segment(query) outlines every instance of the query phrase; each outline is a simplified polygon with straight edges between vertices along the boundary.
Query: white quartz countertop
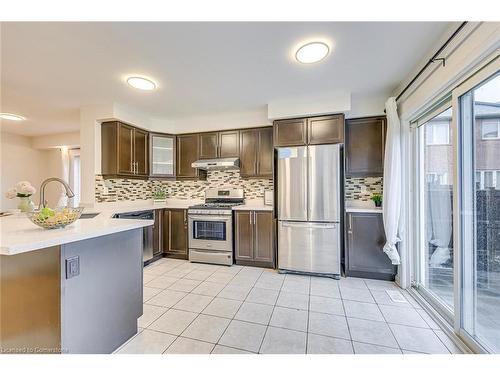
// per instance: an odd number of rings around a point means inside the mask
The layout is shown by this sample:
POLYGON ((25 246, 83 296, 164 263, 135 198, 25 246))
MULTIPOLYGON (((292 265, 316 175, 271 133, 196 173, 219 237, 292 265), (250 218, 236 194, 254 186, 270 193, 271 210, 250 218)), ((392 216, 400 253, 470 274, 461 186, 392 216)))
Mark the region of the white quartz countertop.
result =
POLYGON ((347 207, 345 208, 346 212, 359 212, 364 213, 362 212, 369 213, 383 213, 382 208, 372 207, 347 207))
POLYGON ((263 211, 273 211, 273 206, 271 205, 265 205, 262 199, 255 199, 253 200, 246 200, 244 204, 242 205, 235 206, 234 205, 233 210, 244 210, 263 211))
MULTIPOLYGON (((203 200, 181 200, 167 199, 166 203, 154 204, 151 200, 145 201, 118 203, 109 203, 97 204, 93 207, 84 208, 84 214, 98 213, 97 217, 81 219, 63 229, 46 230, 35 225, 25 216, 21 214, 0 218, 0 255, 12 255, 92 238, 144 227, 155 224, 150 220, 112 219, 113 215, 119 213, 169 208, 187 209, 188 207, 196 204, 203 203, 203 200)), ((232 209, 239 210, 272 211, 274 206, 265 206, 262 199, 246 200, 244 205, 236 206, 232 209)))
POLYGON ((197 204, 203 203, 203 200, 193 200, 167 199, 166 203, 155 203, 151 200, 145 201, 139 201, 132 203, 128 202, 124 203, 117 202, 97 204, 93 207, 89 207, 85 208, 84 213, 99 213, 104 214, 109 217, 111 217, 115 214, 120 213, 144 211, 149 210, 170 208, 175 209, 186 209, 190 206, 197 204))
MULTIPOLYGON (((194 205, 203 203, 205 201, 200 199, 196 200, 167 199, 166 203, 155 203, 154 205, 152 201, 141 201, 133 203, 112 203, 98 204, 94 207, 90 208, 85 208, 85 213, 100 213, 110 217, 117 213, 133 212, 158 209, 171 208, 186 209, 194 205)), ((252 199, 246 200, 243 205, 234 206, 232 210, 244 210, 267 211, 273 211, 273 206, 265 205, 263 199, 252 199)))
POLYGON ((151 220, 113 219, 106 215, 99 215, 94 218, 84 219, 80 219, 64 228, 50 230, 41 228, 32 223, 27 217, 21 214, 0 218, 0 255, 13 255, 31 251, 78 241, 149 226, 155 223, 151 220))

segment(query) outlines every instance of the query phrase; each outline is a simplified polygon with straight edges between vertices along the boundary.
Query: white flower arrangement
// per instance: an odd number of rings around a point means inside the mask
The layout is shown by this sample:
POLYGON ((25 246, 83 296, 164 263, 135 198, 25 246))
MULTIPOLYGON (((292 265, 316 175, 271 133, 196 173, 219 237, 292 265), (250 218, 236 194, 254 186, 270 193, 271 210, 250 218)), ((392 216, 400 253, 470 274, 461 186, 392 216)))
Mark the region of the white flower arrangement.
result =
POLYGON ((30 182, 26 181, 20 181, 14 187, 10 189, 6 192, 6 196, 8 199, 12 199, 18 197, 22 198, 23 197, 29 197, 35 193, 36 189, 32 186, 30 182))

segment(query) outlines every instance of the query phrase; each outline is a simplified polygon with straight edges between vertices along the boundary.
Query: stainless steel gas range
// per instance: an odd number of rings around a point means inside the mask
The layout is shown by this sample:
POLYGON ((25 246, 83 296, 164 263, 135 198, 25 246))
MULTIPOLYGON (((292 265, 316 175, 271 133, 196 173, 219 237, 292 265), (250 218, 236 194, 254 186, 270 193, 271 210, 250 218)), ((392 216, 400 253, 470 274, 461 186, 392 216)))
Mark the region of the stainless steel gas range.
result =
POLYGON ((233 265, 233 233, 232 210, 232 206, 243 204, 244 198, 244 194, 243 189, 220 188, 218 189, 207 189, 205 192, 205 203, 203 204, 192 206, 188 208, 189 251, 189 260, 192 262, 197 262, 227 265, 233 265))

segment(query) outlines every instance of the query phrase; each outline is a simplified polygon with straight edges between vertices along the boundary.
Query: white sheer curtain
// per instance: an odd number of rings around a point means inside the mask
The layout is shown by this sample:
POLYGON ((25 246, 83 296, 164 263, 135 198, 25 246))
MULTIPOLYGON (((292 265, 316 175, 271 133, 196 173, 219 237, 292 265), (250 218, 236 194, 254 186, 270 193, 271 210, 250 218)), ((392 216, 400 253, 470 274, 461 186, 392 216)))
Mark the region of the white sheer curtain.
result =
POLYGON ((432 239, 430 242, 437 247, 430 259, 429 264, 434 267, 438 267, 447 262, 451 256, 449 247, 452 235, 452 193, 451 186, 433 185, 429 190, 429 204, 431 220, 429 223, 432 223, 432 239))
POLYGON ((384 161, 383 192, 383 218, 386 237, 386 241, 383 251, 390 259, 393 265, 400 265, 400 257, 395 244, 400 241, 399 234, 399 230, 401 217, 402 185, 401 156, 401 133, 399 117, 397 111, 396 99, 392 97, 387 100, 385 105, 387 118, 387 132, 384 161))
MULTIPOLYGON (((61 151, 61 177, 64 181, 69 182, 70 178, 70 165, 69 151, 67 147, 62 147, 60 151, 61 151)), ((68 205, 68 198, 65 189, 61 184, 58 203, 58 207, 63 207, 68 205)))

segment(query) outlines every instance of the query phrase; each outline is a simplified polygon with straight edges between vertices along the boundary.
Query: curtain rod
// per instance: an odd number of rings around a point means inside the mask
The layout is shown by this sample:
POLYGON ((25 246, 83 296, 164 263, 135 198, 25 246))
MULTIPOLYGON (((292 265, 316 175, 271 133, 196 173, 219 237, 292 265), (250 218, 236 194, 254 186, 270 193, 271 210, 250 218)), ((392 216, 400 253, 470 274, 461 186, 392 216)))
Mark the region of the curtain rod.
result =
POLYGON ((404 94, 423 73, 430 65, 436 61, 441 61, 444 67, 445 65, 445 58, 439 58, 438 56, 464 27, 468 22, 462 22, 460 26, 456 30, 444 43, 438 50, 429 60, 424 66, 415 76, 405 87, 396 98, 396 103, 404 94))

